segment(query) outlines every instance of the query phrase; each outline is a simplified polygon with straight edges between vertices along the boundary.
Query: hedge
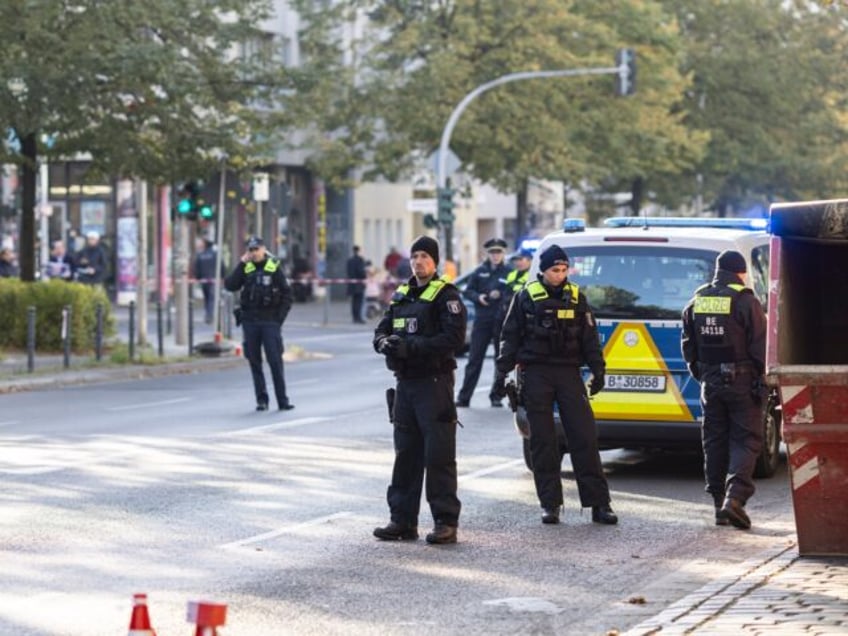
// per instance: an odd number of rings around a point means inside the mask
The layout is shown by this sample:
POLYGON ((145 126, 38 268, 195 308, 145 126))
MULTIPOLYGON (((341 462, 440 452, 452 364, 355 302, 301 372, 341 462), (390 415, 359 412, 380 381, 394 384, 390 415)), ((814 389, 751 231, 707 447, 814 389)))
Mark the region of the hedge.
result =
POLYGON ((25 349, 27 340, 27 309, 31 306, 36 308, 36 350, 41 351, 61 351, 63 347, 62 338, 62 312, 66 305, 72 307, 71 347, 76 353, 92 351, 95 345, 96 308, 99 303, 103 308, 103 338, 115 335, 115 324, 110 303, 103 289, 79 283, 57 280, 29 283, 9 278, 0 278, 0 347, 25 349))

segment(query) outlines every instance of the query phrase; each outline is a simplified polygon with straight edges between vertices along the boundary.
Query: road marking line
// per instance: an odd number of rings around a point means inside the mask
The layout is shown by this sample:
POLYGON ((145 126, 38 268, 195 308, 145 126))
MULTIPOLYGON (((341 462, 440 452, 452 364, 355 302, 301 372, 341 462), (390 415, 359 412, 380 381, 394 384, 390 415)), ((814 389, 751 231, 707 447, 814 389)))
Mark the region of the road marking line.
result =
POLYGON ((214 437, 228 437, 248 434, 268 432, 272 431, 299 427, 311 424, 321 423, 335 419, 330 417, 305 417, 298 419, 278 422, 270 424, 229 431, 215 434, 214 437))
POLYGON ((288 526, 240 540, 218 546, 223 549, 228 549, 237 548, 269 539, 275 538, 284 534, 319 525, 333 521, 337 519, 353 516, 353 512, 344 511, 321 517, 297 524, 288 526))
POLYGON ((462 482, 475 479, 481 477, 503 470, 516 467, 524 464, 524 459, 516 459, 504 463, 492 466, 459 476, 457 481, 462 482))
POLYGON ((151 402, 140 404, 136 404, 105 408, 108 411, 121 411, 139 409, 143 408, 168 405, 189 401, 192 399, 187 397, 185 398, 178 398, 170 400, 166 400, 155 402, 151 402))

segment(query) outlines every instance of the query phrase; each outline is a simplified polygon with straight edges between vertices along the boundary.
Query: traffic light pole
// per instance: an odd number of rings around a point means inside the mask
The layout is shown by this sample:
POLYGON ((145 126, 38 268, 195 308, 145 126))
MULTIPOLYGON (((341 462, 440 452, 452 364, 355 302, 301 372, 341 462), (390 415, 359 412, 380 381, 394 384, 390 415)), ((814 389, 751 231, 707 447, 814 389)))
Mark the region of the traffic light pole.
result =
MULTIPOLYGON (((439 191, 447 186, 447 164, 449 144, 453 130, 462 114, 469 104, 479 95, 491 89, 504 84, 522 80, 567 77, 576 76, 617 74, 623 75, 629 72, 629 67, 625 62, 618 66, 562 70, 518 72, 504 75, 486 83, 480 85, 467 94, 457 105, 452 112, 443 130, 438 153, 437 172, 436 178, 439 191)), ((439 223, 440 232, 443 236, 443 241, 446 259, 453 260, 452 237, 452 226, 439 223)))
POLYGON ((222 330, 222 323, 220 313, 221 285, 221 273, 224 229, 225 215, 226 167, 226 162, 224 162, 221 168, 219 194, 218 211, 216 222, 216 246, 214 296, 213 323, 216 334, 220 334, 222 330))

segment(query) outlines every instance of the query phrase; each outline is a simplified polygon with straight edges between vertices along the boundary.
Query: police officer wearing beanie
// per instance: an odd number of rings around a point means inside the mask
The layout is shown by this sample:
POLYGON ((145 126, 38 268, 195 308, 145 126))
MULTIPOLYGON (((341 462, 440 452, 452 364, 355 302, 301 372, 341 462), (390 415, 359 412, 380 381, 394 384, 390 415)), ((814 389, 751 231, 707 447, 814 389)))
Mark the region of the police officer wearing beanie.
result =
POLYGON ((249 362, 255 391, 257 412, 269 409, 269 398, 262 366, 262 349, 270 368, 277 404, 280 411, 294 408, 286 393, 282 356, 283 348, 281 329, 293 302, 292 292, 279 261, 268 254, 263 241, 260 237, 252 236, 246 242, 247 249, 234 269, 225 279, 224 287, 232 292, 240 291, 240 319, 243 329, 243 341, 244 354, 249 362))
POLYGON ((580 369, 587 364, 592 374, 589 394, 594 395, 604 388, 605 365, 596 324, 584 294, 567 279, 569 263, 565 250, 554 244, 540 254, 539 275, 514 296, 502 328, 500 354, 495 364, 499 378, 504 378, 517 364, 522 375, 522 397, 530 427, 530 445, 536 491, 543 511, 542 523, 557 524, 563 499, 561 477, 561 455, 554 424, 553 405, 557 405, 564 428, 582 507, 591 507, 593 523, 616 524, 618 520, 610 505, 610 492, 601 464, 595 422, 580 369))
POLYGON ((435 526, 426 537, 427 542, 433 544, 455 543, 461 504, 457 496, 456 440, 457 415, 453 399, 454 389, 455 351, 463 345, 466 326, 466 310, 456 286, 436 276, 440 245, 433 238, 422 236, 414 241, 410 250, 413 276, 397 288, 385 313, 375 330, 373 345, 376 351, 385 356, 388 368, 394 372, 397 380, 391 412, 394 426, 395 461, 387 498, 390 514, 388 526, 374 528, 373 535, 382 540, 414 540, 418 538, 418 518, 423 484, 435 526))
MULTIPOLYGON (((495 358, 499 352, 500 329, 504 314, 502 309, 508 290, 506 279, 512 268, 504 262, 507 243, 498 237, 485 242, 483 246, 487 253, 487 259, 471 273, 463 295, 475 305, 475 313, 463 383, 456 401, 457 406, 468 407, 480 376, 486 352, 490 344, 494 345, 495 358)), ((491 406, 502 407, 501 397, 498 393, 497 382, 493 382, 489 395, 491 406)))
POLYGON ((763 422, 767 391, 763 380, 765 369, 766 318, 763 308, 751 289, 745 286, 746 260, 738 251, 724 251, 717 257, 715 275, 712 282, 699 288, 683 311, 682 352, 692 377, 701 384, 701 403, 703 411, 702 440, 705 465, 706 491, 714 497, 716 525, 731 525, 746 530, 752 525, 744 506, 754 492, 753 473, 763 440, 763 422))

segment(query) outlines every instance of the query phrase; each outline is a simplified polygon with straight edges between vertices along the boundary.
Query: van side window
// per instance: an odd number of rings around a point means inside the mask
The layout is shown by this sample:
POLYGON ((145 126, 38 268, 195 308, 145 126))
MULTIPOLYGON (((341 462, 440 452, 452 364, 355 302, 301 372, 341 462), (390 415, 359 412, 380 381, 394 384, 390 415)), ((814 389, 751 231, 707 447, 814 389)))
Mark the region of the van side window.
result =
POLYGON ((768 291, 769 257, 769 245, 754 247, 751 254, 752 270, 750 280, 750 285, 756 295, 765 308, 767 303, 768 291))

